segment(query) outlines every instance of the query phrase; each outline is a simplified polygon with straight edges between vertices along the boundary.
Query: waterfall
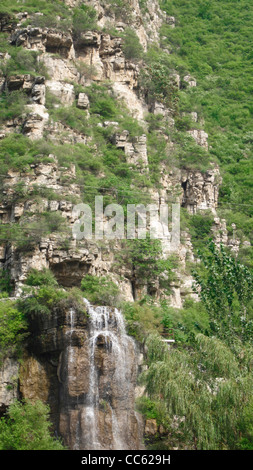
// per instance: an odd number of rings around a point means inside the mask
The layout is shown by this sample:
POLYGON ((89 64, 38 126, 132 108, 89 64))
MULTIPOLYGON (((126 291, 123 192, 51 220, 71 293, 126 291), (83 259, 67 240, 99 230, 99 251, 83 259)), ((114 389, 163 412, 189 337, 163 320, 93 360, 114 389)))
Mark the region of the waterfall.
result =
POLYGON ((133 392, 131 382, 131 371, 133 355, 135 351, 134 341, 126 334, 123 316, 118 309, 105 306, 94 307, 84 298, 89 318, 89 346, 89 384, 85 407, 82 413, 82 420, 81 424, 82 436, 81 440, 86 449, 93 450, 99 450, 107 448, 120 450, 129 448, 129 438, 128 433, 130 416, 133 412, 133 403, 129 404, 129 400, 133 400, 133 392))
POLYGON ((139 419, 135 412, 135 391, 138 365, 136 345, 134 340, 127 335, 123 316, 120 310, 106 306, 92 306, 88 300, 84 299, 87 313, 87 317, 71 308, 68 313, 68 325, 65 336, 67 345, 62 355, 59 377, 61 382, 59 431, 70 449, 77 450, 129 450, 141 448, 141 428, 139 419))
MULTIPOLYGON (((71 366, 74 360, 74 348, 72 344, 72 337, 74 329, 75 315, 75 311, 72 307, 69 312, 70 320, 70 326, 69 335, 70 337, 68 349, 68 365, 71 366)), ((69 380, 71 378, 69 374, 68 376, 69 380)))

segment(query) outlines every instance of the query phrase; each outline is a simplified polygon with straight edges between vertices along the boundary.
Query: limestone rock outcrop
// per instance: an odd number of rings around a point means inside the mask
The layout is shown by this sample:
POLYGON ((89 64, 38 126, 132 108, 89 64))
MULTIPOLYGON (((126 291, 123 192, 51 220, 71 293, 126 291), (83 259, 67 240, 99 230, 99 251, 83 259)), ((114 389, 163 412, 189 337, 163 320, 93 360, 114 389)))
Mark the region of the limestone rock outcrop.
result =
POLYGON ((4 413, 9 405, 16 399, 18 398, 18 386, 19 364, 16 358, 11 357, 7 357, 0 365, 0 415, 4 413))
POLYGON ((11 40, 11 44, 18 46, 22 46, 28 49, 42 52, 55 53, 59 53, 65 58, 69 58, 71 55, 73 44, 72 37, 70 33, 63 33, 59 31, 51 30, 47 28, 31 27, 16 29, 12 36, 11 40))
POLYGON ((187 208, 188 211, 193 214, 198 210, 205 210, 209 209, 215 214, 218 202, 219 187, 221 183, 221 178, 220 173, 218 168, 215 168, 204 173, 197 171, 186 171, 182 172, 181 181, 183 192, 182 205, 187 208))
POLYGON ((146 134, 141 135, 143 136, 136 137, 132 142, 129 138, 129 131, 125 130, 123 132, 114 134, 112 138, 112 141, 116 147, 123 150, 126 156, 127 163, 132 166, 138 168, 140 172, 149 170, 148 169, 147 142, 146 134))

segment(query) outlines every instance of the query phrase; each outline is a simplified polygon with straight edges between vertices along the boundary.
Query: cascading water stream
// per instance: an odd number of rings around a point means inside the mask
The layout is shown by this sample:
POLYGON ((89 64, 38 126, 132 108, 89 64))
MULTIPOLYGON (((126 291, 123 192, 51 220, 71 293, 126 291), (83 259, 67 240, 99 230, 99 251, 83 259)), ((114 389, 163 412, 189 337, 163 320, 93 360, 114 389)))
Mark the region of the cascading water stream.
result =
POLYGON ((138 365, 136 344, 133 339, 126 334, 123 316, 118 309, 105 306, 92 306, 88 300, 84 299, 87 313, 87 317, 73 308, 69 309, 68 316, 68 326, 66 338, 67 346, 62 353, 58 375, 61 385, 61 402, 59 432, 63 435, 68 447, 74 450, 125 450, 141 448, 141 428, 139 419, 135 412, 135 391, 138 365))
POLYGON ((74 328, 75 316, 75 311, 72 307, 69 312, 70 320, 70 329, 69 333, 70 337, 68 349, 68 363, 70 366, 73 362, 74 358, 74 349, 72 345, 72 337, 74 328))
POLYGON ((101 404, 107 408, 103 411, 106 415, 105 420, 110 421, 111 441, 110 448, 119 450, 128 448, 124 438, 128 425, 127 420, 128 410, 124 410, 124 413, 116 409, 120 402, 128 397, 130 382, 129 380, 130 354, 134 349, 134 343, 132 339, 126 335, 124 320, 120 311, 105 306, 99 307, 94 307, 84 298, 89 318, 90 328, 89 351, 90 364, 89 365, 89 385, 84 416, 82 425, 85 444, 86 449, 97 450, 104 449, 104 444, 101 440, 101 432, 100 428, 101 414, 101 404), (110 387, 114 389, 115 399, 111 404, 110 389, 106 397, 100 383, 100 376, 101 372, 98 364, 97 351, 102 345, 104 357, 106 355, 111 368, 110 387))

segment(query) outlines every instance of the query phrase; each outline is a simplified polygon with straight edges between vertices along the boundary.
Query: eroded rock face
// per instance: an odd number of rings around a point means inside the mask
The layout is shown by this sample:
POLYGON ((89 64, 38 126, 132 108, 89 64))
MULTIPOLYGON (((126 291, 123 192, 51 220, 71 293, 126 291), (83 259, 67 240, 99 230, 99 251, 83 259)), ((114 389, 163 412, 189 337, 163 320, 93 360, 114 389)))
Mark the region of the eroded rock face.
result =
POLYGON ((71 106, 73 103, 75 99, 74 86, 71 84, 53 80, 47 80, 46 83, 47 88, 59 101, 60 105, 62 105, 71 106))
POLYGON ((73 44, 72 37, 69 33, 64 33, 57 31, 51 30, 47 28, 31 27, 16 29, 12 36, 11 40, 11 44, 18 46, 22 46, 28 49, 33 50, 44 52, 61 54, 64 58, 68 58, 71 56, 73 44))
POLYGON ((20 392, 23 397, 31 400, 40 399, 50 404, 54 429, 63 439, 69 449, 141 449, 142 422, 134 410, 135 391, 138 365, 136 346, 132 339, 126 335, 121 313, 107 307, 94 308, 85 302, 82 309, 71 306, 58 309, 47 318, 33 317, 30 324, 31 336, 28 349, 29 353, 25 357, 20 369, 20 392), (87 307, 89 315, 89 320, 86 313, 87 307))
POLYGON ((17 388, 19 369, 19 364, 16 359, 11 357, 7 357, 0 366, 0 415, 5 412, 7 408, 14 400, 18 398, 18 388, 17 388))
POLYGON ((188 133, 194 138, 195 142, 206 150, 208 150, 208 135, 205 131, 197 129, 192 129, 194 130, 189 130, 188 133))
POLYGON ((219 187, 221 183, 221 178, 218 168, 203 173, 199 171, 188 171, 182 172, 181 181, 182 186, 183 190, 183 194, 182 205, 187 208, 190 213, 194 214, 198 210, 204 210, 209 209, 215 214, 218 202, 219 187))
POLYGON ((147 144, 147 139, 145 133, 141 136, 137 137, 131 141, 129 139, 129 132, 126 130, 121 133, 117 133, 113 135, 112 140, 116 147, 122 149, 126 155, 126 159, 128 164, 134 167, 137 167, 140 171, 140 172, 149 170, 148 169, 147 144))
MULTIPOLYGON (((144 49, 146 52, 148 44, 155 42, 159 42, 159 30, 162 24, 162 22, 166 20, 172 27, 176 20, 172 17, 167 17, 166 13, 161 10, 157 0, 147 0, 145 3, 145 10, 141 9, 140 4, 138 0, 131 0, 127 2, 127 4, 117 8, 112 8, 110 4, 96 0, 91 0, 87 3, 94 7, 97 12, 98 20, 98 25, 102 28, 112 26, 118 31, 123 32, 127 26, 131 25, 135 30, 144 49)), ((65 3, 71 7, 75 7, 80 2, 76 0, 65 0, 65 3)))
POLYGON ((9 76, 3 80, 1 87, 1 91, 8 90, 6 91, 10 92, 18 90, 22 90, 31 96, 32 101, 38 104, 43 105, 45 104, 45 77, 41 76, 34 77, 28 73, 23 75, 15 75, 9 76))

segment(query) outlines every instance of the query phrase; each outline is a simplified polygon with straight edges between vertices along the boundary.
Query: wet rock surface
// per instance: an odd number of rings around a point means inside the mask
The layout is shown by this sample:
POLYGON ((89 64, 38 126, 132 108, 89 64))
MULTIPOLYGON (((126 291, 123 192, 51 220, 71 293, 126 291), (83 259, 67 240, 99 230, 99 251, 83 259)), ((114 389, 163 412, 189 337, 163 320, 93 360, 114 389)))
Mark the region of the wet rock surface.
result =
POLYGON ((50 404, 52 419, 56 433, 61 436, 68 448, 78 450, 107 449, 140 449, 142 445, 142 421, 134 411, 135 393, 137 374, 137 352, 135 342, 126 335, 122 316, 118 310, 105 307, 93 307, 85 301, 83 311, 71 307, 56 311, 46 319, 34 317, 31 322, 31 337, 28 349, 20 369, 20 392, 23 397, 31 400, 40 399, 50 404))

